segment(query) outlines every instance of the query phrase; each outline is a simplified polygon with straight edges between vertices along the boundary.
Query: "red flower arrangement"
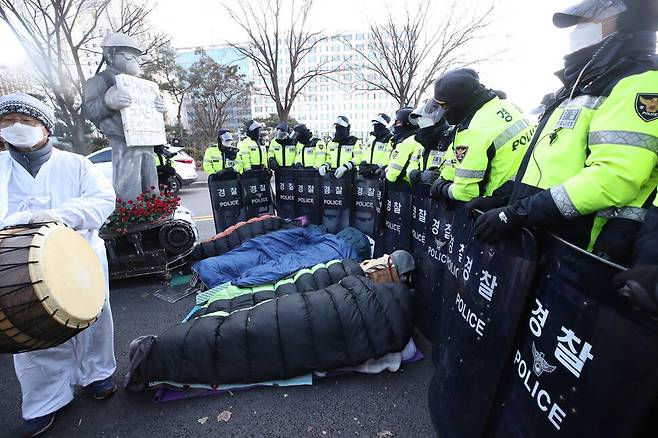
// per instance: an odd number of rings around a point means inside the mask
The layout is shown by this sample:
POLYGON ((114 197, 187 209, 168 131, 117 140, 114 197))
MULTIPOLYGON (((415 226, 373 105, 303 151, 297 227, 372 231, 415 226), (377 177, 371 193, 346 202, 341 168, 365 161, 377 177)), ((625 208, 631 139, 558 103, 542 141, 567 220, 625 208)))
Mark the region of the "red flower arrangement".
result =
POLYGON ((102 230, 108 233, 116 233, 127 234, 132 225, 153 223, 170 216, 174 213, 180 202, 180 197, 173 195, 164 185, 160 185, 160 193, 155 192, 155 187, 151 187, 151 191, 142 193, 134 200, 125 201, 119 198, 116 201, 116 206, 115 210, 104 225, 102 230))

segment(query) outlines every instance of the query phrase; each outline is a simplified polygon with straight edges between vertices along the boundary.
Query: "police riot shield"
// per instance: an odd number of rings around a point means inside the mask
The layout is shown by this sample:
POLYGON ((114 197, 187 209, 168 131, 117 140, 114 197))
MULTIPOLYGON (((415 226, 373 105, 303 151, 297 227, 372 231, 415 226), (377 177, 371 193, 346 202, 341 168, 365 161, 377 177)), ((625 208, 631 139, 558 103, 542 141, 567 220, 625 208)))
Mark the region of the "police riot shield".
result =
POLYGON ((376 254, 390 254, 396 250, 411 250, 411 219, 410 215, 412 204, 412 193, 411 186, 405 181, 401 181, 394 183, 385 180, 384 185, 384 195, 382 201, 382 210, 380 214, 379 223, 381 230, 380 243, 381 249, 376 249, 376 254))
POLYGON ((620 268, 542 232, 538 237, 543 256, 512 354, 505 364, 505 373, 487 437, 512 438, 531 437, 574 437, 621 438, 657 436, 657 430, 641 434, 637 433, 649 415, 658 393, 658 322, 632 309, 628 302, 618 294, 613 278, 620 268))
POLYGON ((341 178, 336 178, 333 173, 329 173, 321 178, 322 190, 322 224, 326 227, 329 232, 334 234, 349 226, 351 201, 352 195, 352 173, 348 172, 341 178))
POLYGON ((433 347, 433 359, 436 369, 429 390, 429 404, 431 417, 436 429, 446 438, 483 437, 489 415, 493 408, 500 379, 507 366, 519 322, 523 314, 530 285, 536 265, 535 243, 531 234, 525 231, 495 246, 488 246, 473 239, 472 220, 459 205, 453 213, 435 213, 430 226, 432 237, 436 239, 437 250, 432 252, 434 269, 442 271, 440 293, 442 302, 439 306, 440 342, 433 347))
POLYGON ((246 219, 244 207, 242 199, 242 190, 239 175, 232 169, 227 169, 214 174, 209 175, 208 182, 216 232, 218 233, 235 224, 246 219))
POLYGON ((321 181, 320 175, 316 169, 298 169, 296 172, 295 211, 295 217, 305 216, 311 224, 318 225, 322 223, 322 200, 321 195, 322 189, 320 181, 321 181))
POLYGON ((272 193, 270 183, 270 174, 268 169, 259 169, 257 170, 248 170, 243 173, 241 177, 241 183, 243 195, 243 203, 247 219, 257 217, 266 214, 273 214, 272 193))
POLYGON ((357 174, 354 179, 353 198, 353 202, 350 219, 350 225, 358 229, 367 235, 373 237, 375 236, 376 218, 377 220, 376 211, 377 193, 380 189, 380 183, 379 179, 375 177, 371 178, 365 178, 361 175, 357 174))
POLYGON ((295 210, 295 183, 297 170, 295 169, 280 167, 275 174, 275 183, 276 195, 275 200, 277 215, 283 218, 290 219, 297 217, 295 210))

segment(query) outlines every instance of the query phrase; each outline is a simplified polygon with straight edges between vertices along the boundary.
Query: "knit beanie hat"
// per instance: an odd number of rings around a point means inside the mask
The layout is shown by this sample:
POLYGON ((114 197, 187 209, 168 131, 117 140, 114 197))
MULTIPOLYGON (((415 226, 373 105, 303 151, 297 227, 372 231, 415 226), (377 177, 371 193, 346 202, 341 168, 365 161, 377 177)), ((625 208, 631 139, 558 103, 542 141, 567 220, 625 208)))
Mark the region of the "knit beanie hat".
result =
POLYGON ((13 113, 18 113, 27 115, 36 119, 43 123, 50 134, 53 134, 55 119, 53 110, 37 99, 31 96, 21 92, 17 92, 0 97, 0 117, 6 114, 13 113))

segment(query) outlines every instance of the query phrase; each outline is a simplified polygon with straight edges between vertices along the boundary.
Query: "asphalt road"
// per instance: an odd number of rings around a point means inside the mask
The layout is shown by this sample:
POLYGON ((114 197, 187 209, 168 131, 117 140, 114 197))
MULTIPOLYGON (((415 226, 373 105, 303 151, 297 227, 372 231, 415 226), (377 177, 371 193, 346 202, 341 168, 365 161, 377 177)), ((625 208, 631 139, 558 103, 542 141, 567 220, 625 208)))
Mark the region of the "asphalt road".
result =
MULTIPOLYGON (((353 374, 318 380, 311 387, 261 388, 222 395, 162 403, 152 402, 153 392, 130 393, 122 389, 110 400, 100 402, 93 400, 82 388, 74 401, 58 413, 55 424, 46 436, 55 437, 209 437, 362 437, 385 438, 392 437, 417 438, 434 436, 427 410, 426 395, 432 369, 428 346, 421 341, 420 347, 427 357, 423 361, 403 367, 399 372, 374 375, 353 374), (218 421, 217 416, 225 410, 233 414, 228 422, 218 421), (197 420, 208 417, 204 424, 197 420)), ((115 324, 115 344, 118 366, 115 376, 120 381, 126 373, 128 345, 135 337, 146 334, 158 334, 182 319, 193 305, 194 297, 188 297, 174 304, 166 303, 152 295, 163 286, 156 278, 115 282, 111 286, 111 301, 115 324)), ((0 437, 19 436, 21 395, 10 355, 0 355, 0 437)), ((214 231, 206 183, 201 182, 186 187, 181 191, 182 203, 195 213, 202 238, 210 236, 214 231)), ((199 182, 206 178, 200 175, 199 182)))

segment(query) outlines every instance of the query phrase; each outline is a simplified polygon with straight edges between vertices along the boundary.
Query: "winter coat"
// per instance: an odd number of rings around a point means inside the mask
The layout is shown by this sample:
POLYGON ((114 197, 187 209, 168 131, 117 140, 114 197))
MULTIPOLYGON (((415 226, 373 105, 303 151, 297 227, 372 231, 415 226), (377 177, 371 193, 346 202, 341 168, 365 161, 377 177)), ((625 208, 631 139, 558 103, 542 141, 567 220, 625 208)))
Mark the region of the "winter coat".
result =
POLYGON ((245 222, 241 222, 226 229, 209 240, 202 242, 195 247, 190 257, 190 262, 194 262, 223 254, 239 246, 244 242, 254 237, 283 229, 288 229, 300 226, 300 222, 286 220, 276 216, 269 215, 266 215, 251 219, 245 222))
POLYGON ((307 227, 282 230, 256 237, 245 242, 239 247, 225 254, 200 261, 194 264, 193 268, 198 274, 203 283, 209 288, 228 282, 241 287, 272 283, 284 278, 302 269, 335 259, 347 259, 360 260, 356 251, 351 245, 331 234, 324 233, 316 227, 307 227))
POLYGON ((416 312, 415 298, 411 290, 401 283, 377 284, 362 276, 349 275, 337 283, 321 289, 282 296, 230 314, 221 312, 204 316, 176 325, 158 337, 143 338, 134 350, 147 349, 138 363, 131 363, 129 386, 138 387, 137 382, 169 381, 215 385, 225 383, 247 383, 290 378, 316 370, 322 371, 356 366, 372 358, 379 358, 391 352, 402 351, 412 334, 416 312))

